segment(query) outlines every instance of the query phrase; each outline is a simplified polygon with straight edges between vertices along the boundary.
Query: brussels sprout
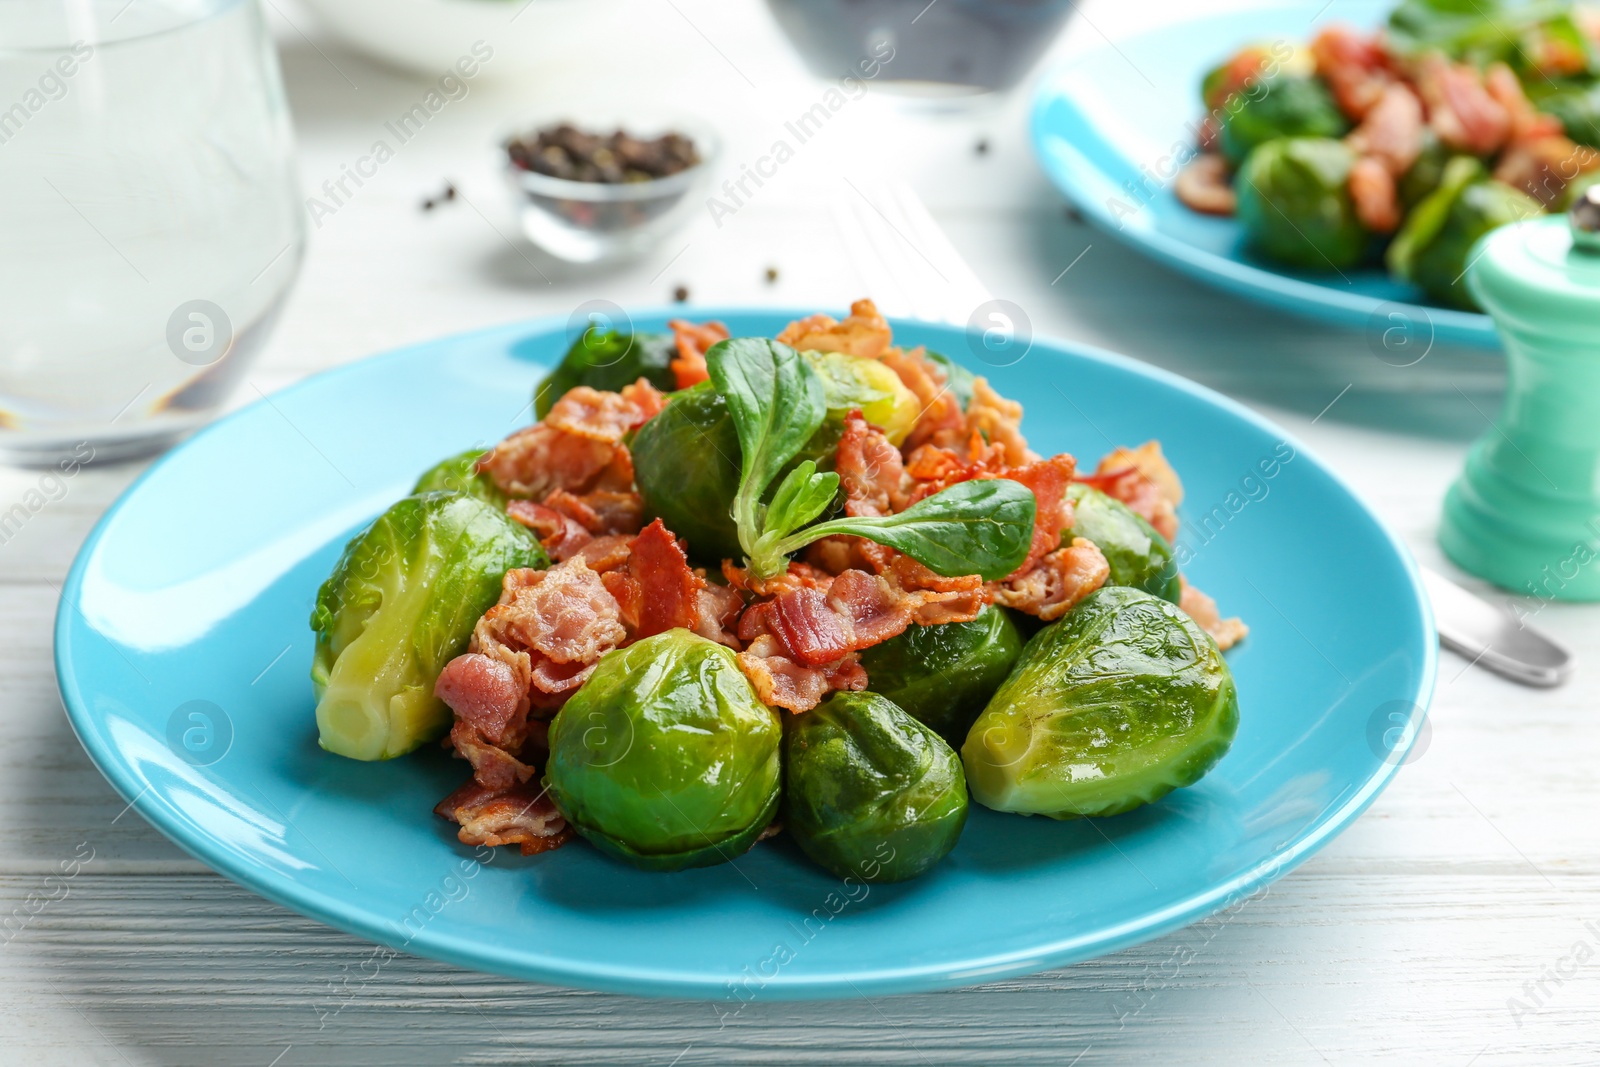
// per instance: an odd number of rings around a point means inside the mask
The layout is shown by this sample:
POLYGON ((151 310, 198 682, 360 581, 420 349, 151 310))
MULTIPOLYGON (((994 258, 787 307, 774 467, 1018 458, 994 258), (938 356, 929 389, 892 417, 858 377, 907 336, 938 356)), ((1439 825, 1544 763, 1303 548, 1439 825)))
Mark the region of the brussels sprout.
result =
POLYGON ((1220 145, 1223 155, 1236 167, 1257 147, 1270 141, 1290 137, 1337 138, 1348 132, 1350 125, 1324 83, 1315 77, 1281 74, 1275 78, 1264 79, 1251 89, 1239 94, 1222 110, 1220 145))
POLYGON ((676 341, 672 335, 640 332, 631 333, 603 330, 590 326, 567 352, 558 366, 538 384, 535 390, 535 413, 541 420, 557 400, 574 387, 582 385, 605 391, 617 391, 643 376, 660 391, 676 390, 677 379, 669 364, 677 357, 676 341))
POLYGON ((1108 584, 1138 588, 1173 603, 1179 603, 1181 584, 1171 546, 1145 519, 1121 502, 1086 484, 1073 482, 1068 489, 1068 497, 1074 505, 1075 520, 1068 536, 1086 538, 1098 546, 1111 568, 1108 584))
POLYGON ((1248 246, 1259 254, 1288 265, 1311 270, 1335 270, 1356 265, 1366 256, 1372 238, 1358 219, 1346 184, 1355 155, 1341 140, 1311 138, 1288 138, 1264 143, 1247 157, 1236 178, 1237 218, 1248 246))
POLYGON ((784 826, 810 858, 837 876, 873 882, 899 882, 925 873, 954 848, 966 820, 968 801, 961 761, 953 750, 931 730, 889 700, 872 692, 841 692, 791 722, 783 740, 784 794, 782 809, 784 826))
POLYGON ((910 432, 921 412, 921 403, 893 370, 879 361, 840 353, 802 352, 801 356, 818 372, 823 382, 829 419, 841 423, 850 410, 859 408, 868 422, 882 429, 892 444, 899 445, 910 432))
MULTIPOLYGON (((648 518, 660 517, 668 528, 687 540, 693 558, 714 565, 724 558, 739 559, 743 555, 731 509, 739 485, 741 452, 735 424, 723 398, 708 380, 673 395, 666 407, 638 431, 631 446, 636 482, 648 518)), ((882 426, 873 415, 899 425, 902 439, 921 410, 915 398, 890 369, 879 362, 841 354, 801 353, 822 376, 828 408, 827 419, 784 471, 809 459, 825 470, 831 470, 844 419, 851 409, 860 407, 869 422, 882 426)))
POLYGON ((913 625, 900 634, 861 653, 861 662, 873 691, 888 699, 957 747, 976 717, 1007 676, 1022 650, 1023 641, 1017 627, 1004 609, 987 605, 973 621, 926 626, 913 625))
POLYGON ((1179 608, 1139 589, 1105 586, 1030 640, 1013 672, 972 727, 961 752, 974 799, 993 809, 1060 818, 1115 815, 1155 800, 1202 777, 1227 752, 1238 726, 1237 694, 1231 674, 1213 640, 1179 608))
POLYGON ((1486 178, 1483 165, 1473 157, 1457 157, 1447 165, 1440 186, 1409 214, 1387 253, 1387 263, 1393 274, 1418 286, 1431 297, 1446 304, 1470 310, 1476 308, 1463 279, 1470 252, 1479 238, 1497 227, 1544 213, 1538 201, 1500 182, 1486 178))
POLYGON ((440 491, 458 492, 481 500, 503 511, 509 499, 487 475, 476 470, 476 463, 485 451, 481 449, 470 449, 441 462, 424 473, 418 480, 412 490, 412 495, 440 491))
POLYGON ((1437 189, 1442 182, 1446 166, 1456 154, 1438 138, 1431 128, 1425 125, 1423 135, 1423 147, 1417 158, 1396 185, 1402 206, 1408 212, 1437 189))
POLYGON ((1577 143, 1600 148, 1600 84, 1563 86, 1542 96, 1537 102, 1539 109, 1560 119, 1567 136, 1577 143))
POLYGON ((602 850, 647 870, 672 870, 721 863, 746 851, 775 816, 779 801, 781 728, 776 713, 758 700, 730 649, 681 629, 673 629, 603 655, 593 675, 560 710, 550 728, 546 784, 557 807, 578 832, 602 850))
POLYGON ((317 639, 311 674, 318 700, 316 715, 323 749, 361 760, 392 759, 442 735, 452 719, 448 708, 433 695, 438 671, 466 648, 477 619, 499 599, 504 572, 517 567, 546 567, 549 562, 535 537, 496 507, 460 493, 432 492, 400 500, 347 544, 331 576, 322 584, 310 622, 317 639))
POLYGON ((949 392, 956 397, 964 412, 970 404, 977 375, 942 353, 929 350, 925 352, 927 357, 945 371, 949 392))

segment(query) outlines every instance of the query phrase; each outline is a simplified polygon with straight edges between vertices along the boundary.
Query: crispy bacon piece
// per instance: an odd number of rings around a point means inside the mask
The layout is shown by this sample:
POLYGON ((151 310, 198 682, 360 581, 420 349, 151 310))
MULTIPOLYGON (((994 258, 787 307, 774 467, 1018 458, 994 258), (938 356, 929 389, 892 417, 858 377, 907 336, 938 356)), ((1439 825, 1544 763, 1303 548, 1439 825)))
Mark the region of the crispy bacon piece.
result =
POLYGON ((1348 176, 1347 185, 1357 217, 1365 227, 1376 233, 1390 234, 1399 228, 1403 213, 1394 176, 1381 159, 1375 156, 1361 156, 1353 164, 1348 176))
POLYGON ((535 769, 509 750, 514 747, 520 752, 520 744, 506 737, 499 743, 491 743, 466 720, 457 718, 448 737, 448 746, 473 767, 473 780, 489 789, 507 789, 532 777, 535 769))
POLYGON ((1510 123, 1509 135, 1512 140, 1531 139, 1561 135, 1565 132, 1562 123, 1555 116, 1539 112, 1528 98, 1518 77, 1506 63, 1496 63, 1489 66, 1483 76, 1484 91, 1506 110, 1510 123))
POLYGON ((883 355, 891 343, 891 329, 869 298, 852 303, 850 315, 841 322, 825 314, 817 314, 789 323, 775 339, 800 351, 836 352, 875 359, 883 355))
POLYGON ((441 801, 434 810, 439 815, 459 825, 458 837, 464 844, 496 846, 518 844, 524 856, 559 848, 574 837, 574 833, 543 790, 535 790, 531 784, 492 790, 470 780, 441 801))
POLYGON ((1149 441, 1135 449, 1118 448, 1102 459, 1097 468, 1098 479, 1084 479, 1128 506, 1147 520, 1170 542, 1175 541, 1178 527, 1176 508, 1182 501, 1183 493, 1180 480, 1165 458, 1157 441, 1149 441))
POLYGON ((852 652, 837 661, 820 667, 807 668, 787 657, 776 639, 770 635, 760 635, 736 658, 761 702, 797 713, 813 709, 828 692, 839 689, 860 690, 866 687, 868 677, 852 652))
POLYGON ((474 643, 496 642, 539 653, 543 658, 559 663, 594 664, 602 654, 621 643, 626 637, 617 603, 598 576, 581 558, 572 558, 548 570, 516 569, 506 573, 501 601, 482 616, 474 635, 474 643))
POLYGON ((1174 193, 1181 203, 1197 212, 1224 217, 1234 215, 1237 207, 1237 197, 1232 185, 1227 161, 1218 153, 1202 152, 1180 171, 1174 183, 1174 193))
POLYGON ((693 629, 698 635, 738 650, 741 644, 734 632, 739 617, 745 606, 744 600, 737 589, 730 586, 717 585, 705 580, 701 573, 703 584, 697 592, 697 620, 693 629))
POLYGON ((1036 499, 1036 514, 1033 538, 1027 558, 1016 573, 1024 572, 1036 561, 1059 547, 1062 531, 1074 524, 1074 511, 1065 491, 1076 473, 1075 458, 1066 453, 1010 470, 1005 476, 1026 486, 1033 491, 1036 499))
POLYGON ((434 693, 450 707, 459 719, 491 744, 500 741, 522 701, 526 700, 526 687, 509 663, 483 654, 470 652, 456 657, 446 664, 435 681, 434 693))
POLYGON ((1562 134, 1514 140, 1500 158, 1493 172, 1493 177, 1536 198, 1548 208, 1552 207, 1560 198, 1567 185, 1581 175, 1589 173, 1600 167, 1600 153, 1591 147, 1578 145, 1562 134))
POLYGON ((836 456, 836 469, 846 495, 845 514, 852 516, 883 516, 903 510, 909 503, 910 482, 906 474, 901 452, 891 444, 881 430, 867 422, 858 409, 847 414, 836 456))
POLYGON ((1398 178, 1406 173, 1421 153, 1424 142, 1424 115, 1421 101, 1409 86, 1394 82, 1385 88, 1382 95, 1356 128, 1347 138, 1347 142, 1358 155, 1375 158, 1391 176, 1398 178))
POLYGON ((619 604, 622 619, 635 641, 678 627, 694 630, 699 626, 699 592, 706 587, 705 579, 689 567, 685 551, 658 518, 629 543, 630 554, 626 566, 609 572, 602 577, 603 584, 619 604))
POLYGON ((674 334, 678 355, 670 364, 670 369, 675 373, 678 388, 683 389, 708 379, 709 375, 704 356, 706 351, 719 341, 728 339, 730 333, 721 322, 714 321, 698 324, 675 318, 668 323, 674 334))
POLYGON ((985 378, 979 377, 974 380, 972 396, 966 411, 965 439, 969 441, 974 435, 978 435, 992 447, 1002 447, 1004 461, 1013 466, 1021 466, 1039 458, 1028 447, 1020 428, 1024 410, 1020 403, 1003 397, 993 390, 985 378))
POLYGON ((995 603, 1034 615, 1045 621, 1051 621, 1060 617, 1084 598, 1102 586, 1109 577, 1109 565, 1098 547, 1092 541, 1075 537, 1070 544, 1045 555, 1035 563, 999 582, 991 584, 995 603))
POLYGON ((478 469, 488 474, 498 487, 512 497, 542 500, 557 488, 580 494, 599 489, 626 491, 632 488, 632 464, 621 441, 626 434, 659 412, 666 400, 643 378, 618 393, 604 392, 584 386, 575 387, 555 403, 542 422, 513 433, 478 461, 478 469))
POLYGON ((1313 40, 1310 46, 1317 73, 1328 85, 1337 103, 1351 120, 1360 121, 1376 105, 1395 76, 1389 68, 1388 59, 1378 38, 1361 34, 1347 26, 1333 25, 1321 31, 1313 40))
POLYGON ((1451 63, 1439 54, 1430 54, 1420 61, 1417 70, 1417 84, 1428 109, 1430 124, 1443 142, 1453 148, 1478 155, 1488 155, 1498 150, 1505 142, 1511 130, 1511 115, 1505 106, 1489 93, 1476 70, 1468 65, 1451 63))
POLYGON ((575 555, 580 558, 595 572, 602 575, 627 563, 630 554, 629 545, 632 537, 618 534, 597 537, 585 544, 575 555))
POLYGON ((534 532, 551 559, 560 562, 572 557, 593 540, 592 534, 577 520, 549 506, 527 500, 511 500, 507 506, 507 515, 511 518, 534 532))
POLYGON ((1182 588, 1179 606, 1204 630, 1212 636, 1221 650, 1227 650, 1248 635, 1249 627, 1236 617, 1225 619, 1221 617, 1214 599, 1199 590, 1180 577, 1182 588))
POLYGON ((944 369, 927 357, 921 346, 908 351, 889 347, 881 357, 881 362, 895 372, 902 382, 916 397, 920 406, 919 415, 904 443, 908 449, 941 435, 960 432, 965 427, 965 419, 959 400, 948 388, 948 377, 944 369))

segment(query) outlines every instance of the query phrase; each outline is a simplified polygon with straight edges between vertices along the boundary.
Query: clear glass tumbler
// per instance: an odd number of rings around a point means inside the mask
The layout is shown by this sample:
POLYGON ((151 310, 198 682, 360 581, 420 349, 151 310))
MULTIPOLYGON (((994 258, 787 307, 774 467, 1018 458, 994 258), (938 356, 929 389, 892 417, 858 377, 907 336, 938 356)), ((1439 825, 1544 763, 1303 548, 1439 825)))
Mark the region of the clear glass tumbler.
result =
POLYGON ((206 421, 236 385, 263 341, 298 270, 306 235, 292 157, 292 136, 276 57, 256 0, 3 0, 0 14, 0 460, 43 465, 88 443, 99 461, 154 451, 206 421))

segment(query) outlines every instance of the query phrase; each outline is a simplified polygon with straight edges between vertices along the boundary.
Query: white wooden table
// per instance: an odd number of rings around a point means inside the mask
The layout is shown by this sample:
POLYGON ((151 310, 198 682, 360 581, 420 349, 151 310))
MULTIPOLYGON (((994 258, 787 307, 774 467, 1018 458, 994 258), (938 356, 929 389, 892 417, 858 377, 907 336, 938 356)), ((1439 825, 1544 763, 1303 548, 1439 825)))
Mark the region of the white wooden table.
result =
MULTIPOLYGON (((1537 619, 1585 657, 1573 683, 1553 692, 1522 690, 1444 655, 1426 749, 1351 830, 1261 898, 1174 936, 1066 970, 950 993, 813 1004, 754 1004, 720 1030, 712 1007, 538 987, 401 956, 370 981, 355 980, 372 947, 259 899, 193 862, 127 808, 81 752, 59 705, 51 660, 51 622, 64 572, 92 523, 139 469, 90 466, 0 550, 0 700, 9 741, 0 750, 0 917, 37 910, 0 940, 0 1064, 570 1064, 1325 1063, 1600 1064, 1600 669, 1600 608, 1547 607, 1537 619), (314 1005, 353 988, 347 1007, 323 1025, 314 1005), (64 862, 92 855, 73 879, 46 881, 64 862)), ((592 59, 519 86, 477 82, 316 232, 301 281, 253 382, 265 392, 317 370, 421 338, 572 308, 595 296, 634 306, 663 303, 682 284, 696 303, 776 302, 837 308, 863 291, 827 210, 850 168, 877 166, 909 178, 993 291, 1024 306, 1037 332, 1101 344, 1176 370, 1240 397, 1311 444, 1401 533, 1421 560, 1447 569, 1433 540, 1440 500, 1469 443, 1497 406, 1502 374, 1497 356, 1441 349, 1404 370, 1376 360, 1361 335, 1316 328, 1219 295, 1155 267, 1070 219, 1027 155, 1021 96, 988 115, 939 123, 901 122, 874 98, 855 103, 720 230, 707 218, 656 256, 616 272, 564 272, 520 244, 485 146, 504 121, 570 93, 668 101, 710 117, 728 134, 727 166, 759 156, 781 124, 819 97, 754 2, 644 0, 634 77, 602 83, 592 59), (689 61, 676 73, 645 66, 641 41, 689 61), (463 196, 430 213, 418 207, 449 178, 463 196)), ((378 68, 324 38, 308 14, 273 0, 308 193, 367 149, 381 123, 421 96, 426 80, 378 68)), ((1091 3, 1059 50, 1064 54, 1140 28, 1185 5, 1091 3)), ((0 471, 0 511, 22 497, 38 477, 0 471)))

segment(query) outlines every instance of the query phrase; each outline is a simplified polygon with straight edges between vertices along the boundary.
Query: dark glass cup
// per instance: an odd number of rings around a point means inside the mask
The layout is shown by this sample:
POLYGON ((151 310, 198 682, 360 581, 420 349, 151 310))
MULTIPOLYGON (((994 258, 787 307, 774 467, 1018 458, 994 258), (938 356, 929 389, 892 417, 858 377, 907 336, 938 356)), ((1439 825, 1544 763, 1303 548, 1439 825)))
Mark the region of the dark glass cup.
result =
POLYGON ((768 6, 782 29, 815 75, 831 79, 847 75, 870 80, 875 86, 910 96, 956 98, 1008 90, 1020 82, 1055 40, 1074 7, 1069 0, 887 0, 768 0, 768 6))

